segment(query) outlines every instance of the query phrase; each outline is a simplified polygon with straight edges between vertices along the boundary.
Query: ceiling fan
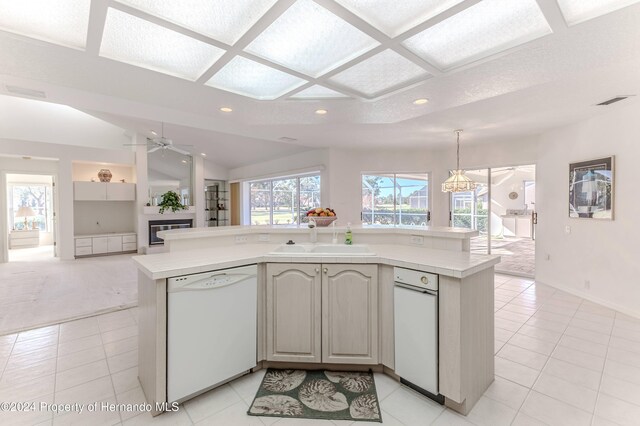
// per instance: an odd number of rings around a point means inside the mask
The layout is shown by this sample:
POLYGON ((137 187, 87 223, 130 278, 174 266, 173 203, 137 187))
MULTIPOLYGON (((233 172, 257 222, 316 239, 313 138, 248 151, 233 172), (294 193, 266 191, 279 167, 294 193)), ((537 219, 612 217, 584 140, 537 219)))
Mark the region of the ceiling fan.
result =
POLYGON ((152 138, 147 137, 147 144, 123 144, 123 146, 135 146, 146 145, 148 148, 147 153, 151 153, 155 152, 159 150, 170 150, 179 153, 183 155, 190 155, 190 152, 183 149, 179 148, 179 146, 186 147, 190 147, 194 145, 174 144, 172 140, 164 137, 164 122, 162 122, 162 129, 161 136, 157 136, 152 138))

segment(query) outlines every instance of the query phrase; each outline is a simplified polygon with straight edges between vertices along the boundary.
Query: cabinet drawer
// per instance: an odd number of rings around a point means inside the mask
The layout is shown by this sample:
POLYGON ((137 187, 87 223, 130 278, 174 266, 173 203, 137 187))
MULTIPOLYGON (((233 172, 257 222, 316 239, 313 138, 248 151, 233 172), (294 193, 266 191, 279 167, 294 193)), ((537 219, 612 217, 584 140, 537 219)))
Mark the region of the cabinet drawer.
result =
POLYGON ((122 242, 126 244, 127 243, 135 243, 137 242, 137 238, 136 235, 125 235, 123 236, 122 237, 122 242))
POLYGON ((89 255, 93 254, 92 251, 92 247, 90 246, 85 246, 81 247, 76 247, 75 251, 75 255, 78 256, 89 255))
POLYGON ((76 238, 75 241, 75 247, 91 247, 92 245, 92 239, 90 238, 76 238))
POLYGON ((137 246, 135 242, 131 243, 123 243, 122 246, 122 251, 135 251, 137 250, 137 246))

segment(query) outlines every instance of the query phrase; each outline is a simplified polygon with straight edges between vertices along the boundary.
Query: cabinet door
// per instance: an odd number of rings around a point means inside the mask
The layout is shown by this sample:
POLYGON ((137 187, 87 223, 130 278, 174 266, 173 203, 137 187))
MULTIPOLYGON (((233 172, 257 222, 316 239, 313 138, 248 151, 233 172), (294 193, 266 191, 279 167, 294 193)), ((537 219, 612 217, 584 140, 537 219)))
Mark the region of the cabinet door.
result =
POLYGON ((88 182, 78 181, 74 183, 74 200, 81 201, 98 201, 107 199, 106 194, 106 187, 107 183, 101 182, 88 182))
POLYGON ((123 251, 122 236, 114 236, 112 237, 107 237, 107 251, 110 253, 119 252, 123 251))
POLYGON ((321 362, 321 284, 320 265, 312 264, 280 264, 274 263, 267 265, 266 297, 267 301, 266 307, 267 319, 266 329, 267 345, 267 360, 278 361, 321 362))
POLYGON ((92 253, 94 254, 98 254, 107 253, 108 251, 108 238, 106 237, 94 237, 96 238, 92 238, 92 253))
POLYGON ((322 271, 322 303, 323 307, 322 316, 322 362, 329 363, 378 364, 378 288, 377 265, 324 264, 322 271))
POLYGON ((106 199, 113 201, 135 201, 135 183, 109 183, 106 187, 107 192, 106 199))

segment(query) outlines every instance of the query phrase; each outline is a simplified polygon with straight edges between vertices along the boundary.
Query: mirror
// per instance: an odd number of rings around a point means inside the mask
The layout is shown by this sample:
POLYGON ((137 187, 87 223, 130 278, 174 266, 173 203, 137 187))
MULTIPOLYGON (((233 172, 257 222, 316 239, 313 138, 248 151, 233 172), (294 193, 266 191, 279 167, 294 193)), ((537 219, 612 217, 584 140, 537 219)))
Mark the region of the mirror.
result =
POLYGON ((148 194, 149 198, 148 203, 154 206, 160 202, 162 195, 168 191, 172 190, 176 192, 181 196, 183 205, 193 205, 192 174, 193 165, 192 156, 179 153, 169 149, 160 149, 147 154, 148 176, 148 194))

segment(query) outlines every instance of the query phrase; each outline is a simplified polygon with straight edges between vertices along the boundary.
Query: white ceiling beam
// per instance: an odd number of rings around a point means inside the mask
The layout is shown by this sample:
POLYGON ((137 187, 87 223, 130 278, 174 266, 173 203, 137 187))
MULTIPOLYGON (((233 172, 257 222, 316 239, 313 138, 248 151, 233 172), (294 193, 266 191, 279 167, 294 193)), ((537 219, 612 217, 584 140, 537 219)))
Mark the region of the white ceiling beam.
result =
POLYGON ((560 34, 565 32, 568 30, 568 26, 566 22, 559 6, 556 0, 536 0, 544 16, 552 30, 554 34, 560 34))
POLYGON ((155 16, 143 11, 134 8, 125 4, 116 2, 112 0, 109 5, 110 7, 144 20, 176 32, 186 36, 225 50, 231 49, 229 45, 174 23, 164 19, 155 16))
POLYGON ((92 0, 91 2, 86 46, 86 51, 89 55, 98 56, 103 35, 107 11, 109 4, 109 0, 92 0))
MULTIPOLYGON (((196 81, 196 83, 203 84, 207 82, 210 78, 236 56, 241 54, 248 58, 299 77, 303 74, 296 73, 291 70, 261 59, 257 61, 255 55, 246 54, 243 49, 287 10, 296 0, 279 0, 232 46, 227 47, 227 52, 200 77, 196 81)), ((303 77, 308 80, 307 76, 303 77)))

